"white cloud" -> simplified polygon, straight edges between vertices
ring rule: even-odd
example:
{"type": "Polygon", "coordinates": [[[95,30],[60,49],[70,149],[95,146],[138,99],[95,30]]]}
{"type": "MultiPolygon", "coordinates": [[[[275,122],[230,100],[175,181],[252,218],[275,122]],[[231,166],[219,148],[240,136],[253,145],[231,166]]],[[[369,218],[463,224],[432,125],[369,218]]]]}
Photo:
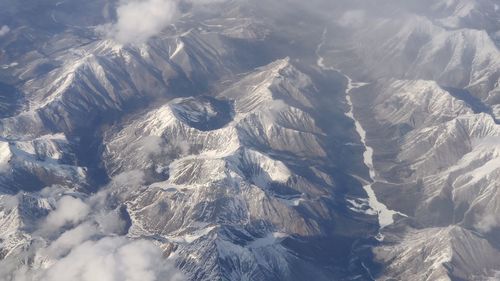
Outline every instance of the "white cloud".
{"type": "Polygon", "coordinates": [[[151,242],[144,240],[131,240],[124,237],[106,237],[96,241],[89,240],[82,243],[75,247],[65,256],[48,264],[48,266],[36,270],[32,270],[25,267],[20,268],[11,274],[0,277],[0,280],[21,281],[65,281],[69,280],[76,281],[178,281],[185,280],[184,276],[168,262],[163,258],[161,250],[151,242]]]}
{"type": "Polygon", "coordinates": [[[132,43],[141,43],[156,35],[173,22],[178,13],[177,1],[173,0],[121,0],[116,10],[117,18],[116,22],[104,28],[108,36],[117,41],[123,44],[132,43]]]}
{"type": "Polygon", "coordinates": [[[56,203],[56,208],[41,221],[40,229],[32,233],[32,240],[23,251],[0,261],[0,281],[64,281],[68,280],[77,281],[178,281],[186,279],[163,255],[161,248],[150,241],[142,239],[131,239],[121,235],[125,229],[125,223],[121,217],[119,208],[112,209],[106,204],[111,201],[117,188],[113,184],[121,184],[125,185],[138,184],[142,181],[143,173],[133,171],[121,175],[113,180],[113,183],[99,192],[87,198],[81,199],[62,194],[63,190],[53,187],[49,187],[38,193],[41,200],[50,200],[60,197],[56,203]],[[24,266],[23,260],[32,260],[30,266],[24,266]],[[73,225],[74,227],[62,232],[73,225]]]}
{"type": "MultiPolygon", "coordinates": [[[[152,37],[157,35],[169,25],[173,23],[180,14],[178,4],[179,0],[120,0],[116,10],[117,17],[116,22],[102,26],[98,28],[110,38],[122,44],[135,43],[143,43],[152,37]]],[[[196,7],[201,7],[204,5],[224,2],[225,0],[193,0],[189,2],[196,7]]]]}
{"type": "Polygon", "coordinates": [[[88,241],[76,247],[65,257],[59,260],[43,272],[40,276],[42,281],[64,281],[68,280],[79,281],[144,281],[183,280],[183,276],[163,260],[161,250],[150,242],[143,240],[132,241],[123,237],[107,237],[97,241],[88,241]]]}
{"type": "Polygon", "coordinates": [[[268,119],[269,119],[270,122],[276,122],[282,113],[290,108],[290,106],[280,99],[277,99],[272,101],[263,113],[264,117],[268,119]]]}
{"type": "Polygon", "coordinates": [[[495,228],[496,228],[500,227],[500,217],[496,214],[487,214],[480,217],[475,225],[476,228],[481,231],[485,233],[489,232],[495,228]]]}
{"type": "Polygon", "coordinates": [[[192,1],[187,1],[189,2],[193,5],[198,6],[198,7],[203,5],[214,4],[225,2],[228,0],[190,0],[192,1]]]}
{"type": "Polygon", "coordinates": [[[17,208],[17,207],[19,203],[19,197],[16,195],[0,195],[0,209],[11,210],[17,208]]]}
{"type": "Polygon", "coordinates": [[[69,196],[64,196],[57,201],[57,205],[55,210],[53,211],[46,217],[43,228],[47,231],[53,231],[58,229],[68,224],[75,224],[80,222],[87,217],[90,211],[89,206],[80,199],[69,196]]]}
{"type": "Polygon", "coordinates": [[[364,23],[366,15],[366,12],[362,10],[352,10],[345,12],[337,21],[338,24],[345,27],[356,27],[364,23]]]}
{"type": "Polygon", "coordinates": [[[44,254],[52,258],[58,258],[63,256],[69,253],[69,251],[83,242],[88,240],[94,235],[98,233],[96,228],[94,224],[88,223],[84,223],[72,229],[65,232],[58,238],[53,242],[50,245],[46,250],[42,251],[44,254]]]}
{"type": "Polygon", "coordinates": [[[2,25],[4,26],[0,27],[0,37],[4,36],[5,35],[10,32],[10,28],[6,25],[2,25]]]}
{"type": "Polygon", "coordinates": [[[122,186],[132,186],[139,185],[143,184],[144,180],[144,174],[142,171],[138,170],[133,170],[131,171],[125,172],[120,174],[116,176],[112,179],[112,183],[113,185],[122,186]]]}
{"type": "Polygon", "coordinates": [[[95,219],[99,226],[101,230],[105,233],[118,233],[116,234],[122,233],[125,231],[126,223],[120,216],[120,212],[118,208],[114,210],[109,212],[103,211],[99,212],[96,216],[95,214],[95,219]]]}
{"type": "Polygon", "coordinates": [[[132,191],[140,187],[144,184],[144,179],[145,175],[143,171],[137,170],[134,170],[130,171],[124,172],[112,178],[112,180],[110,186],[115,189],[118,189],[125,192],[126,191],[132,191]]]}
{"type": "Polygon", "coordinates": [[[141,140],[140,145],[141,149],[148,155],[146,156],[153,156],[161,154],[163,151],[164,142],[162,138],[157,136],[147,136],[141,140]]]}

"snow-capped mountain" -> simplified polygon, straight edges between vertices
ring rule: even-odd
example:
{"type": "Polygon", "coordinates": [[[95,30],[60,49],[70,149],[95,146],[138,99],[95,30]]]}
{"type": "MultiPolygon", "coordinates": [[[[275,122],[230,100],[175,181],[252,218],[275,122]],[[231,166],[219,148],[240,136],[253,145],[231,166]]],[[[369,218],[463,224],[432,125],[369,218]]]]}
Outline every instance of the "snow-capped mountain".
{"type": "MultiPolygon", "coordinates": [[[[329,269],[325,270],[308,260],[301,260],[303,250],[297,247],[305,237],[322,237],[327,240],[334,235],[345,235],[328,222],[345,215],[331,207],[343,203],[334,197],[335,183],[324,165],[328,162],[324,145],[326,136],[310,113],[319,94],[314,87],[310,78],[295,68],[288,59],[282,59],[249,73],[213,97],[179,98],[137,118],[105,137],[105,164],[112,175],[130,171],[144,172],[146,183],[152,182],[141,195],[127,203],[132,222],[130,234],[136,236],[161,236],[169,246],[178,249],[178,264],[194,278],[201,280],[225,279],[232,280],[268,280],[274,278],[290,280],[302,280],[306,271],[319,280],[326,280],[337,275],[329,269]],[[307,170],[296,163],[311,163],[307,170]],[[301,263],[299,268],[291,268],[290,263],[301,263]],[[199,269],[198,264],[206,265],[199,269]]],[[[348,218],[344,218],[347,224],[360,224],[348,218]]]]}
{"type": "Polygon", "coordinates": [[[494,0],[386,1],[381,3],[365,0],[276,1],[265,6],[257,1],[172,1],[168,0],[120,1],[5,1],[0,2],[0,257],[0,280],[175,280],[496,280],[500,274],[500,200],[500,93],[500,8],[494,0]]]}
{"type": "MultiPolygon", "coordinates": [[[[380,276],[381,280],[496,280],[499,266],[492,261],[498,260],[498,222],[497,215],[499,158],[497,153],[499,128],[498,119],[498,61],[500,55],[494,35],[499,26],[486,24],[498,21],[498,8],[490,1],[439,1],[425,8],[419,5],[393,8],[406,13],[406,17],[357,11],[357,20],[371,24],[350,24],[344,27],[355,35],[341,43],[325,43],[322,47],[330,46],[334,48],[324,51],[327,62],[355,77],[371,83],[353,91],[354,114],[366,131],[368,145],[374,149],[375,182],[372,186],[379,199],[389,207],[409,216],[384,230],[385,243],[375,248],[376,258],[387,265],[380,276]],[[368,51],[368,41],[380,42],[368,51]],[[480,13],[484,22],[473,19],[480,13]],[[353,64],[349,59],[355,59],[360,64],[353,64]]],[[[335,36],[337,29],[327,32],[335,36]]]]}

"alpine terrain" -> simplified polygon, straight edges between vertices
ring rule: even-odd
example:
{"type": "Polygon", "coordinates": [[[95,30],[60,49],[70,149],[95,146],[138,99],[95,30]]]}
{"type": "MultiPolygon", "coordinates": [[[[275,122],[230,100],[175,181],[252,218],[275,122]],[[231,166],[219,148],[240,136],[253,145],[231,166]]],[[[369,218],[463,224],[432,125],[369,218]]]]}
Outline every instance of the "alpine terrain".
{"type": "Polygon", "coordinates": [[[239,0],[0,0],[0,281],[142,281],[277,280],[500,281],[500,2],[496,0],[310,0],[243,1],[239,0]]]}

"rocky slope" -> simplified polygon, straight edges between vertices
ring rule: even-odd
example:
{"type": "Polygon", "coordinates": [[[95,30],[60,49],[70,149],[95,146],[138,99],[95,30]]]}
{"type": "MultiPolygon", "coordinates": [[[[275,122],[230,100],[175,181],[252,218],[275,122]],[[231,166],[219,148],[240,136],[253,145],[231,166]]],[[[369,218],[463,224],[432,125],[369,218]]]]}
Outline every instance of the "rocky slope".
{"type": "MultiPolygon", "coordinates": [[[[334,197],[335,181],[325,170],[326,154],[323,146],[325,135],[308,112],[312,109],[317,93],[310,79],[291,65],[288,59],[274,62],[247,75],[211,99],[206,97],[176,99],[161,107],[152,111],[105,137],[105,163],[112,175],[134,170],[145,172],[146,182],[151,182],[142,194],[127,203],[132,222],[130,235],[164,237],[166,244],[176,249],[179,266],[196,280],[212,280],[216,278],[231,280],[267,280],[275,278],[285,280],[301,280],[312,274],[319,280],[326,280],[338,274],[309,260],[302,260],[305,255],[301,240],[313,237],[328,240],[337,235],[343,236],[345,230],[334,226],[338,220],[354,225],[360,223],[346,217],[332,206],[347,204],[334,197]],[[310,163],[308,168],[298,163],[310,163]]],[[[333,251],[343,251],[333,244],[333,251]]]]}

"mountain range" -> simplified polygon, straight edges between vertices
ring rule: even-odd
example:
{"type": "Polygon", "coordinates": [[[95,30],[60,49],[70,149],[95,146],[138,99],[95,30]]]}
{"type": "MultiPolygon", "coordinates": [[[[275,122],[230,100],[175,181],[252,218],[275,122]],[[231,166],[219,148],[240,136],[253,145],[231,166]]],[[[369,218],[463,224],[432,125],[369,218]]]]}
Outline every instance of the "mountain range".
{"type": "Polygon", "coordinates": [[[2,0],[0,8],[0,50],[0,281],[107,280],[411,280],[490,281],[500,279],[500,5],[495,0],[353,1],[342,0],[278,1],[264,4],[257,1],[217,0],[190,1],[154,0],[25,1],[2,0]]]}

